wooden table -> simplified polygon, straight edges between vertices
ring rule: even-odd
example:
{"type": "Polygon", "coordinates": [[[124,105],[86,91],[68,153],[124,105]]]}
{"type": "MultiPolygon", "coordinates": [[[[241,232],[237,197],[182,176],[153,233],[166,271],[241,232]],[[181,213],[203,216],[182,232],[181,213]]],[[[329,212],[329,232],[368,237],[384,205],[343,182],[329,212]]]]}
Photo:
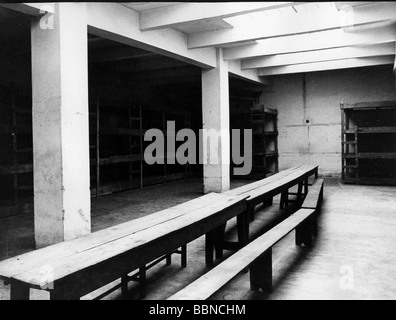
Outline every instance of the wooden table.
{"type": "Polygon", "coordinates": [[[30,288],[45,290],[50,292],[51,299],[77,299],[109,283],[122,277],[161,256],[169,254],[178,248],[210,232],[230,219],[246,212],[246,196],[235,196],[212,193],[171,208],[125,223],[118,225],[69,241],[64,242],[31,252],[0,262],[0,278],[11,284],[11,299],[29,299],[30,288]],[[43,275],[43,270],[50,271],[43,275]]]}
{"type": "Polygon", "coordinates": [[[222,249],[236,250],[249,243],[249,220],[253,220],[255,207],[261,203],[271,203],[274,196],[281,194],[281,207],[289,202],[289,189],[294,186],[298,185],[297,196],[297,202],[301,202],[303,198],[308,192],[308,180],[310,176],[318,177],[318,165],[300,165],[280,172],[269,177],[226,192],[223,194],[233,196],[240,196],[247,197],[247,210],[245,214],[239,216],[238,227],[238,243],[232,242],[226,242],[222,239],[226,225],[220,226],[217,231],[217,237],[215,241],[216,251],[218,258],[222,258],[222,249]]]}

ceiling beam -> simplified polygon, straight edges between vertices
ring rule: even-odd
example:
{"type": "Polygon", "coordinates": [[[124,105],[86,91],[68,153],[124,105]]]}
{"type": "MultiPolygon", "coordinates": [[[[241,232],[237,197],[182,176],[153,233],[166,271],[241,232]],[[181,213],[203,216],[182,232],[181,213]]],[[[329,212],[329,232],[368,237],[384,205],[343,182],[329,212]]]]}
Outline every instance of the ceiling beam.
{"type": "Polygon", "coordinates": [[[124,60],[135,59],[139,58],[146,57],[156,56],[156,54],[132,47],[128,46],[116,46],[114,47],[110,47],[98,48],[89,51],[88,62],[91,63],[99,63],[113,61],[119,61],[124,60]]]}
{"type": "MultiPolygon", "coordinates": [[[[205,69],[217,67],[215,48],[204,48],[190,51],[187,47],[187,40],[185,34],[181,32],[171,28],[160,30],[146,31],[144,32],[138,29],[138,14],[132,10],[126,9],[126,7],[116,3],[87,3],[87,21],[89,33],[104,38],[168,57],[205,69]]],[[[258,83],[262,83],[262,81],[258,76],[252,77],[250,72],[239,70],[238,72],[239,76],[258,83]]]]}
{"type": "Polygon", "coordinates": [[[229,2],[225,3],[183,3],[166,7],[162,7],[144,11],[139,13],[139,22],[140,30],[145,31],[173,27],[180,24],[200,21],[205,22],[211,19],[219,19],[231,17],[238,15],[243,14],[266,10],[301,4],[302,3],[286,2],[229,2]]]}
{"type": "Polygon", "coordinates": [[[88,13],[87,17],[88,31],[93,34],[116,42],[122,43],[155,53],[160,54],[188,63],[204,68],[216,67],[216,57],[214,48],[205,48],[197,50],[188,50],[185,34],[173,29],[168,29],[143,32],[138,29],[138,14],[134,11],[116,3],[91,3],[87,2],[87,9],[88,13]]]}
{"type": "Polygon", "coordinates": [[[301,64],[286,66],[263,68],[258,71],[259,76],[266,76],[286,74],[311,72],[338,69],[342,69],[362,67],[382,65],[393,64],[394,62],[394,55],[389,56],[371,57],[361,58],[357,58],[340,60],[320,62],[301,64]]]}
{"type": "Polygon", "coordinates": [[[316,50],[362,45],[392,42],[396,41],[396,25],[390,25],[384,27],[361,30],[353,32],[344,32],[340,29],[312,33],[294,36],[288,36],[263,40],[256,44],[252,44],[231,48],[224,49],[224,60],[234,60],[269,55],[292,53],[302,52],[316,50]]]}
{"type": "Polygon", "coordinates": [[[232,29],[195,33],[188,36],[188,47],[191,49],[212,46],[219,46],[228,44],[261,39],[308,33],[327,30],[351,27],[356,27],[362,25],[375,23],[392,20],[396,20],[396,2],[386,2],[365,6],[357,7],[352,11],[351,19],[347,18],[335,9],[330,11],[324,10],[313,13],[311,12],[301,13],[291,16],[276,16],[266,19],[261,19],[257,25],[249,24],[241,24],[232,29]]]}
{"type": "Polygon", "coordinates": [[[242,70],[241,65],[241,61],[239,60],[237,61],[229,61],[228,64],[228,69],[230,74],[238,78],[241,78],[248,81],[257,83],[258,82],[262,82],[263,85],[268,84],[267,82],[259,77],[258,74],[257,70],[242,70]]]}
{"type": "Polygon", "coordinates": [[[47,13],[54,13],[54,8],[52,4],[50,3],[2,3],[0,6],[6,8],[25,14],[32,16],[38,16],[43,15],[47,13]]]}
{"type": "Polygon", "coordinates": [[[272,67],[286,65],[335,60],[341,60],[345,59],[378,56],[391,55],[395,54],[395,43],[389,43],[366,46],[337,48],[305,52],[269,56],[247,59],[242,60],[242,69],[250,69],[272,67]]]}

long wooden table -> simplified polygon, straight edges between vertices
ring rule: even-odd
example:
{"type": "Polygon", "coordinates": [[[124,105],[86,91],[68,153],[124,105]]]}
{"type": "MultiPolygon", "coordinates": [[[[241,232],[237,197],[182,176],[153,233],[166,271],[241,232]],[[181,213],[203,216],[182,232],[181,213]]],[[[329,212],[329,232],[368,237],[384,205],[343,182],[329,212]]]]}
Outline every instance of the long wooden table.
{"type": "Polygon", "coordinates": [[[11,299],[29,299],[30,288],[39,289],[49,291],[51,299],[77,299],[113,281],[123,277],[129,273],[162,256],[173,252],[178,248],[210,232],[230,219],[246,212],[246,196],[234,196],[212,193],[151,215],[105,229],[77,239],[60,243],[41,249],[37,250],[0,262],[0,278],[11,284],[11,299]]]}
{"type": "MultiPolygon", "coordinates": [[[[253,219],[254,215],[254,210],[257,205],[263,203],[271,203],[274,196],[281,194],[281,207],[289,202],[289,189],[298,185],[297,196],[297,202],[301,202],[303,198],[308,192],[308,181],[310,176],[318,177],[318,165],[300,165],[280,172],[271,176],[249,184],[231,190],[224,193],[225,195],[234,196],[240,196],[247,197],[247,209],[245,214],[239,216],[238,225],[238,243],[224,241],[224,232],[226,223],[216,229],[216,236],[213,234],[213,241],[216,248],[216,257],[221,259],[223,254],[222,249],[237,250],[249,243],[249,221],[253,219]]],[[[213,259],[207,256],[207,265],[213,265],[213,259]]]]}

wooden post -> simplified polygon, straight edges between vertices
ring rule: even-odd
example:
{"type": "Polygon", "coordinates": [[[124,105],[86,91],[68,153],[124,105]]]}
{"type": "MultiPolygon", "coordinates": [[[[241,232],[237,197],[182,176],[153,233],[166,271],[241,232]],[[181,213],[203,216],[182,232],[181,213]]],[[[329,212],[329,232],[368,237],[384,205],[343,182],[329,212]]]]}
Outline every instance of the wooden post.
{"type": "Polygon", "coordinates": [[[298,186],[297,197],[297,204],[300,205],[301,205],[302,200],[302,196],[303,182],[299,182],[298,186]]]}
{"type": "Polygon", "coordinates": [[[307,220],[303,222],[295,229],[296,231],[296,237],[295,239],[296,245],[300,245],[305,244],[305,246],[310,246],[312,243],[312,226],[311,221],[312,220],[308,219],[307,220]]]}
{"type": "Polygon", "coordinates": [[[139,268],[139,291],[140,299],[143,299],[146,295],[146,266],[144,266],[139,268]]]}
{"type": "Polygon", "coordinates": [[[238,240],[238,244],[240,248],[246,245],[249,241],[249,209],[244,212],[238,215],[237,218],[237,224],[238,240]]]}
{"type": "Polygon", "coordinates": [[[208,267],[212,267],[213,265],[213,256],[214,242],[215,235],[213,230],[212,230],[205,235],[205,254],[206,266],[208,267]]]}
{"type": "Polygon", "coordinates": [[[10,299],[13,300],[29,300],[30,296],[30,288],[23,284],[17,281],[11,281],[10,299]]]}
{"type": "Polygon", "coordinates": [[[186,268],[187,266],[187,245],[183,245],[181,248],[181,266],[182,268],[186,268]]]}
{"type": "Polygon", "coordinates": [[[224,224],[217,228],[216,227],[215,234],[216,237],[215,242],[215,249],[216,259],[223,259],[223,246],[224,236],[226,225],[227,224],[224,224]]]}
{"type": "Polygon", "coordinates": [[[266,251],[257,259],[254,262],[250,267],[250,286],[252,290],[258,290],[262,288],[263,292],[270,293],[272,292],[272,248],[270,248],[266,251]]]}
{"type": "Polygon", "coordinates": [[[167,254],[166,257],[166,265],[169,266],[171,265],[172,259],[172,254],[167,254]]]}
{"type": "Polygon", "coordinates": [[[124,298],[127,295],[128,291],[128,282],[129,278],[127,274],[125,275],[121,278],[121,293],[124,298]]]}

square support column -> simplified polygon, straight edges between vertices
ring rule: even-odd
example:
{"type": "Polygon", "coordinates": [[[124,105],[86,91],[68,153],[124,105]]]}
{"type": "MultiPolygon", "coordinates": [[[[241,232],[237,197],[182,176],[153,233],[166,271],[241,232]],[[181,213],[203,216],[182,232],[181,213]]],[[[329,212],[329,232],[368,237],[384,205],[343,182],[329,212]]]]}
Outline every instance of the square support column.
{"type": "Polygon", "coordinates": [[[209,70],[202,70],[202,94],[203,126],[204,131],[203,140],[203,154],[204,176],[204,193],[215,192],[221,192],[229,190],[230,186],[230,145],[229,122],[229,87],[228,62],[223,60],[223,52],[221,48],[217,48],[216,53],[217,67],[209,70]],[[205,136],[205,132],[208,132],[209,139],[205,136]],[[218,140],[214,139],[217,132],[217,136],[218,140]]]}
{"type": "Polygon", "coordinates": [[[87,15],[86,4],[80,3],[54,3],[54,14],[31,18],[32,64],[33,114],[33,154],[34,176],[34,217],[36,248],[75,238],[91,232],[90,208],[89,125],[88,100],[87,15]]]}

